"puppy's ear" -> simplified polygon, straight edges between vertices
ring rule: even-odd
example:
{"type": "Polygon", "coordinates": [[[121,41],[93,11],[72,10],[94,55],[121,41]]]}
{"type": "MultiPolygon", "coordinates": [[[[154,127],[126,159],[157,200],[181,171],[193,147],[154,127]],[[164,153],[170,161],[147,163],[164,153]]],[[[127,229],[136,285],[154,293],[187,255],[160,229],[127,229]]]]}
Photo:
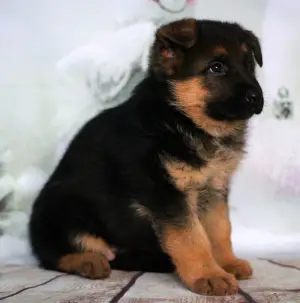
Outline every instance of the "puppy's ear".
{"type": "Polygon", "coordinates": [[[261,47],[260,42],[258,38],[252,31],[246,30],[245,31],[246,35],[246,39],[245,43],[247,44],[252,51],[254,55],[254,57],[259,66],[262,67],[263,65],[263,59],[261,47]]]}
{"type": "Polygon", "coordinates": [[[156,38],[168,44],[175,44],[172,46],[180,46],[184,48],[190,48],[195,44],[197,35],[196,34],[196,20],[191,18],[189,19],[184,19],[167,24],[158,29],[156,34],[156,38]]]}
{"type": "Polygon", "coordinates": [[[152,53],[151,64],[155,71],[161,75],[172,76],[176,74],[180,69],[184,60],[185,51],[195,45],[197,38],[197,23],[195,19],[183,19],[161,26],[157,31],[152,53]]]}

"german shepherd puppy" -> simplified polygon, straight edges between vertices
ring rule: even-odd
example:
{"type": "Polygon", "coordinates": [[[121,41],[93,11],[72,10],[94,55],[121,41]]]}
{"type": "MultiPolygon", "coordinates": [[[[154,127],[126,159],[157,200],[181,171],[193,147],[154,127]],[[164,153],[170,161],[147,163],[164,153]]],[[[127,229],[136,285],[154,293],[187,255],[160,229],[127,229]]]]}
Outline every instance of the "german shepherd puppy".
{"type": "Polygon", "coordinates": [[[30,222],[30,238],[33,251],[43,268],[70,273],[93,279],[100,279],[108,276],[111,269],[168,272],[175,270],[185,285],[194,292],[207,295],[223,295],[236,293],[238,289],[237,279],[248,279],[253,272],[248,262],[237,258],[231,249],[231,227],[228,212],[228,195],[231,178],[244,154],[244,145],[248,121],[255,114],[261,113],[264,102],[262,90],[255,76],[255,64],[262,66],[262,56],[259,41],[255,35],[237,24],[205,20],[184,19],[164,25],[157,30],[150,57],[148,74],[134,90],[131,97],[125,103],[101,113],[86,123],[72,141],[57,167],[35,201],[30,222]]]}

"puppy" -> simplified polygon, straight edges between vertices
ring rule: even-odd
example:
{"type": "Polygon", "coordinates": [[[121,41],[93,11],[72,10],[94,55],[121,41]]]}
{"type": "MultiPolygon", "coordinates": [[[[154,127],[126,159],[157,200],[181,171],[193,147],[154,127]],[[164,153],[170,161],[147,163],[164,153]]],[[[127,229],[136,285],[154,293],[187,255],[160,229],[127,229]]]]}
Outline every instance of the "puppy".
{"type": "Polygon", "coordinates": [[[231,228],[228,213],[228,195],[231,178],[243,156],[248,121],[255,114],[261,113],[264,103],[262,90],[255,77],[255,64],[262,66],[262,56],[259,41],[253,33],[235,24],[212,21],[199,21],[192,19],[183,19],[158,28],[151,51],[149,71],[146,77],[135,89],[127,102],[101,113],[86,124],[79,132],[69,146],[59,164],[37,198],[33,207],[30,223],[30,238],[33,251],[43,268],[70,273],[93,279],[100,279],[108,276],[111,269],[168,272],[175,270],[185,285],[194,292],[207,295],[227,295],[236,293],[238,288],[237,279],[248,279],[253,272],[248,262],[237,258],[233,252],[230,238],[231,228]],[[113,250],[117,253],[114,259],[113,250]]]}

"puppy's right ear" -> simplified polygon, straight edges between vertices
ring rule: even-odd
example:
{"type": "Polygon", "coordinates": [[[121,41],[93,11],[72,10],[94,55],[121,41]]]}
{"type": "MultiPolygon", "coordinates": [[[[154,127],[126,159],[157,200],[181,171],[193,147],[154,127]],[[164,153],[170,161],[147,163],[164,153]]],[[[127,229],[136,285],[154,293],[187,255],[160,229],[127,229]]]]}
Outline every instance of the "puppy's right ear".
{"type": "Polygon", "coordinates": [[[254,57],[259,66],[262,67],[263,65],[263,59],[261,47],[260,42],[258,38],[253,32],[249,30],[245,30],[246,38],[246,43],[250,48],[254,55],[254,57]]]}
{"type": "Polygon", "coordinates": [[[197,38],[197,23],[195,19],[189,18],[191,19],[184,19],[177,21],[164,25],[158,29],[156,33],[156,37],[153,48],[151,62],[152,67],[158,74],[168,76],[174,76],[178,70],[179,71],[184,59],[184,52],[188,49],[195,45],[197,38]]]}

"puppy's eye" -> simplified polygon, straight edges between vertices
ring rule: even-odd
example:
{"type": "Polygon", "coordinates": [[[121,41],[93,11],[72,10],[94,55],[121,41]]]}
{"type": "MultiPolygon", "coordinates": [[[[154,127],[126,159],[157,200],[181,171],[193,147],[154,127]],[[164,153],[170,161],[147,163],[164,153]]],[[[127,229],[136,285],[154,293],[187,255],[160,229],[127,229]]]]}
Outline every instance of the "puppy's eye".
{"type": "Polygon", "coordinates": [[[220,75],[225,75],[227,71],[227,68],[224,63],[220,62],[216,62],[212,63],[209,69],[209,72],[220,75]]]}

